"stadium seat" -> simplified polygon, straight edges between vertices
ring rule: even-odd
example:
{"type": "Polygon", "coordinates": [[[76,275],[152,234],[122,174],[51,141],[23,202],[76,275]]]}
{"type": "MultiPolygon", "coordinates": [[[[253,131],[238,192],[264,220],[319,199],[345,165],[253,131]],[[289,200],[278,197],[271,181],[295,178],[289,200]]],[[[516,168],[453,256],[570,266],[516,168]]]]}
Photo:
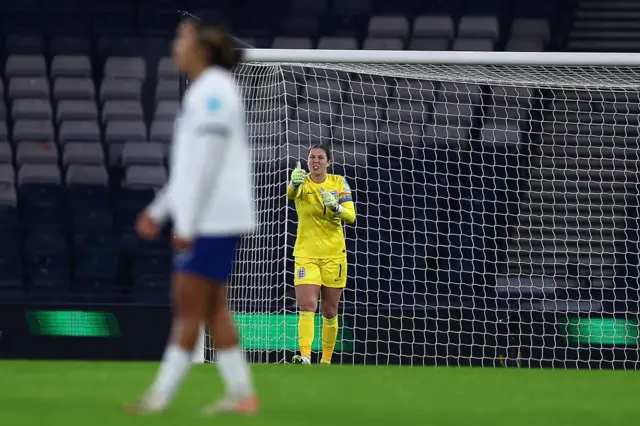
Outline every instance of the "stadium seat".
{"type": "Polygon", "coordinates": [[[58,147],[52,142],[22,142],[17,145],[16,156],[16,163],[18,167],[28,163],[31,164],[52,164],[57,165],[59,160],[58,147]]]}
{"type": "Polygon", "coordinates": [[[36,55],[10,55],[7,59],[5,67],[5,76],[9,78],[16,77],[45,77],[47,74],[46,62],[44,56],[36,55]]]}
{"type": "Polygon", "coordinates": [[[272,48],[277,49],[313,49],[313,44],[311,38],[303,37],[275,37],[273,41],[272,48]]]}
{"type": "Polygon", "coordinates": [[[0,141],[0,164],[11,164],[13,161],[13,149],[10,143],[6,141],[0,141]]]}
{"type": "Polygon", "coordinates": [[[63,164],[66,168],[71,165],[100,165],[105,163],[104,152],[100,144],[96,143],[74,142],[70,142],[65,145],[63,149],[63,164]]]}
{"type": "Polygon", "coordinates": [[[56,119],[59,126],[62,122],[69,121],[89,121],[96,122],[98,117],[98,109],[96,103],[92,100],[63,100],[58,101],[57,108],[56,119]]]}
{"type": "Polygon", "coordinates": [[[427,38],[439,38],[451,40],[455,35],[455,26],[453,20],[450,16],[420,16],[414,19],[412,37],[427,38]]]}
{"type": "Polygon", "coordinates": [[[141,121],[144,117],[142,105],[140,101],[122,101],[112,100],[105,102],[102,108],[102,123],[108,125],[108,123],[120,121],[141,121]]]}
{"type": "Polygon", "coordinates": [[[142,83],[140,80],[129,78],[116,78],[106,77],[103,81],[100,87],[100,98],[101,102],[104,102],[112,100],[135,101],[140,101],[142,94],[142,83]]]}
{"type": "Polygon", "coordinates": [[[408,19],[403,16],[372,16],[368,25],[368,37],[391,38],[398,38],[404,40],[408,39],[409,35],[409,29],[410,25],[408,19]]]}
{"type": "Polygon", "coordinates": [[[363,45],[363,50],[403,50],[404,46],[402,39],[398,38],[385,38],[369,37],[364,40],[363,45]]]}
{"type": "Polygon", "coordinates": [[[517,18],[512,21],[511,28],[510,38],[526,38],[538,40],[544,43],[549,42],[551,35],[551,31],[549,21],[545,19],[537,19],[517,18]]]}
{"type": "Polygon", "coordinates": [[[156,89],[155,96],[156,102],[165,101],[178,101],[180,98],[180,85],[178,80],[169,80],[161,79],[158,83],[156,89]]]}
{"type": "Polygon", "coordinates": [[[318,42],[317,49],[334,50],[358,50],[358,43],[355,38],[347,37],[321,37],[318,42]]]}
{"type": "Polygon", "coordinates": [[[512,37],[508,41],[505,47],[505,51],[520,52],[539,52],[544,51],[544,44],[541,39],[534,38],[512,37]]]}
{"type": "Polygon", "coordinates": [[[9,80],[8,91],[7,95],[9,100],[20,99],[49,99],[50,90],[48,82],[46,78],[38,77],[14,77],[9,80]]]}
{"type": "Polygon", "coordinates": [[[499,38],[500,32],[498,19],[494,16],[463,16],[459,22],[458,31],[458,37],[463,39],[466,38],[470,38],[487,39],[495,41],[499,38]]]}
{"type": "Polygon", "coordinates": [[[127,142],[124,146],[122,154],[122,164],[125,168],[129,166],[138,165],[162,165],[164,158],[164,151],[162,143],[144,142],[127,142]]]}
{"type": "Polygon", "coordinates": [[[180,103],[177,101],[162,101],[157,103],[155,110],[154,119],[157,120],[162,120],[171,121],[175,119],[180,108],[180,103]]]}
{"type": "Polygon", "coordinates": [[[135,57],[109,57],[106,61],[104,71],[104,79],[130,79],[142,81],[146,80],[146,65],[143,58],[135,57]]]}
{"type": "Polygon", "coordinates": [[[53,96],[57,101],[64,100],[95,100],[95,88],[93,82],[88,78],[81,78],[59,77],[54,80],[53,91],[53,96]]]}
{"type": "Polygon", "coordinates": [[[11,113],[13,120],[43,120],[50,121],[53,117],[52,107],[48,99],[17,99],[13,102],[11,113]]]}
{"type": "Polygon", "coordinates": [[[452,50],[459,51],[494,51],[494,39],[464,38],[457,38],[453,43],[452,50]]]}
{"type": "Polygon", "coordinates": [[[63,121],[60,126],[58,141],[63,145],[70,142],[101,142],[101,135],[99,126],[97,121],[91,120],[73,120],[71,121],[63,121]]]}
{"type": "Polygon", "coordinates": [[[60,77],[75,78],[87,78],[91,77],[92,73],[90,58],[88,56],[80,55],[58,55],[53,57],[50,74],[52,79],[55,79],[60,77]]]}
{"type": "Polygon", "coordinates": [[[164,57],[159,60],[157,67],[157,77],[159,80],[172,81],[177,83],[179,76],[178,70],[176,68],[171,58],[164,57]]]}
{"type": "Polygon", "coordinates": [[[28,119],[26,120],[15,120],[13,131],[12,140],[16,143],[24,141],[53,141],[55,138],[54,128],[51,120],[34,120],[28,119]]]}
{"type": "Polygon", "coordinates": [[[415,37],[409,42],[408,49],[416,51],[445,51],[450,50],[451,44],[450,39],[446,38],[419,38],[415,37]]]}

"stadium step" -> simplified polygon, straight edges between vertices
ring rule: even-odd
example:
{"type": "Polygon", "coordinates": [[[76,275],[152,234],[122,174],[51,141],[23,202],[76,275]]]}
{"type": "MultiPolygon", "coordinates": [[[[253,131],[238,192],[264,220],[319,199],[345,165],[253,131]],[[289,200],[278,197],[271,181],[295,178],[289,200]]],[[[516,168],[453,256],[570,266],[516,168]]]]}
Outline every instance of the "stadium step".
{"type": "Polygon", "coordinates": [[[559,90],[554,90],[552,94],[553,101],[580,101],[589,102],[593,107],[603,105],[600,103],[615,102],[625,103],[630,102],[637,102],[640,98],[640,93],[633,91],[601,91],[595,92],[591,91],[568,89],[563,89],[559,90]]]}
{"type": "MultiPolygon", "coordinates": [[[[514,275],[518,274],[523,275],[543,275],[551,277],[561,277],[572,276],[576,272],[574,271],[569,272],[567,265],[559,262],[554,264],[544,264],[520,261],[520,262],[509,263],[509,274],[514,275]]],[[[589,279],[597,278],[600,279],[609,279],[613,274],[613,270],[608,267],[605,271],[604,269],[592,266],[588,268],[589,279]]],[[[583,270],[586,276],[586,272],[585,270],[587,265],[583,265],[586,266],[583,270]]]]}
{"type": "Polygon", "coordinates": [[[512,237],[515,240],[542,240],[544,235],[544,242],[551,243],[554,241],[547,238],[549,234],[562,241],[570,241],[574,242],[589,241],[593,241],[599,244],[605,243],[610,243],[619,238],[618,231],[608,228],[590,229],[559,227],[555,228],[545,227],[517,227],[512,237]]]}
{"type": "Polygon", "coordinates": [[[578,9],[576,13],[576,20],[588,19],[615,20],[631,20],[640,19],[640,10],[629,10],[625,11],[611,10],[582,10],[578,9]]]}
{"type": "Polygon", "coordinates": [[[640,22],[634,21],[625,21],[613,20],[609,21],[593,20],[585,20],[583,21],[577,21],[574,26],[574,29],[587,30],[632,30],[640,30],[640,22]]]}
{"type": "Polygon", "coordinates": [[[548,179],[542,180],[529,180],[529,190],[532,192],[553,192],[571,197],[577,194],[587,194],[598,197],[605,197],[629,190],[633,190],[636,184],[635,182],[607,182],[581,181],[575,181],[548,179]]]}
{"type": "Polygon", "coordinates": [[[561,219],[565,217],[573,217],[582,215],[586,215],[591,217],[606,216],[614,214],[621,215],[625,214],[626,205],[597,206],[593,205],[561,204],[550,204],[546,203],[542,204],[519,202],[518,205],[518,210],[520,214],[529,215],[536,215],[555,216],[561,219]]]}
{"type": "Polygon", "coordinates": [[[637,52],[640,48],[640,41],[630,40],[632,41],[610,40],[570,40],[567,45],[568,49],[572,51],[602,52],[602,51],[625,52],[637,52]]]}
{"type": "Polygon", "coordinates": [[[550,117],[543,122],[542,130],[545,132],[555,134],[573,134],[584,135],[605,136],[609,135],[614,136],[628,136],[633,135],[638,136],[639,130],[637,126],[618,124],[586,123],[587,122],[575,123],[570,123],[555,121],[550,117]]]}
{"type": "Polygon", "coordinates": [[[589,216],[584,215],[576,216],[571,216],[561,217],[549,215],[520,215],[517,219],[520,226],[540,227],[541,226],[556,226],[556,224],[562,224],[569,228],[586,228],[591,227],[594,229],[609,229],[619,227],[625,227],[626,221],[625,216],[611,215],[589,216]]]}
{"type": "Polygon", "coordinates": [[[574,30],[570,32],[570,37],[574,40],[584,39],[617,40],[622,40],[626,41],[633,40],[640,40],[640,34],[637,30],[633,31],[617,31],[605,30],[600,30],[591,31],[587,30],[574,30]]]}
{"type": "Polygon", "coordinates": [[[603,257],[602,264],[606,264],[608,258],[612,258],[615,250],[613,245],[605,247],[600,247],[576,243],[572,245],[565,241],[557,240],[544,244],[534,240],[530,241],[522,240],[509,245],[510,252],[513,258],[518,259],[530,259],[536,257],[541,257],[545,259],[551,259],[555,262],[560,256],[564,259],[569,259],[573,257],[586,258],[588,264],[594,259],[598,259],[592,264],[598,264],[603,257]]]}
{"type": "Polygon", "coordinates": [[[546,169],[532,168],[530,171],[530,179],[545,179],[563,181],[572,181],[574,182],[585,181],[606,183],[613,182],[629,183],[633,185],[637,185],[637,177],[635,167],[624,170],[601,170],[595,171],[586,169],[546,169]]]}
{"type": "Polygon", "coordinates": [[[531,191],[526,194],[531,202],[544,202],[560,204],[576,204],[580,203],[593,205],[608,206],[616,204],[628,204],[636,201],[637,196],[635,195],[623,193],[621,194],[616,194],[612,193],[606,194],[575,193],[553,192],[533,192],[531,191]]]}
{"type": "Polygon", "coordinates": [[[595,174],[602,170],[610,171],[619,168],[626,169],[626,161],[624,158],[620,159],[616,158],[579,158],[557,157],[542,157],[540,160],[540,167],[544,169],[552,167],[556,167],[562,169],[574,170],[579,169],[587,170],[595,174]]]}
{"type": "Polygon", "coordinates": [[[634,9],[640,9],[640,2],[636,1],[611,1],[607,0],[593,1],[583,1],[578,4],[581,9],[598,9],[605,8],[611,10],[622,10],[624,11],[634,9]]]}
{"type": "Polygon", "coordinates": [[[637,111],[621,112],[610,111],[606,112],[602,111],[583,112],[571,111],[553,111],[546,114],[545,119],[559,123],[579,123],[591,125],[613,124],[619,124],[636,125],[640,124],[640,118],[636,115],[640,108],[638,106],[637,111]]]}
{"type": "Polygon", "coordinates": [[[570,147],[574,147],[578,146],[594,148],[605,147],[628,148],[637,149],[639,144],[638,138],[633,136],[626,135],[614,136],[578,135],[574,134],[543,134],[541,139],[544,145],[552,145],[570,147]]]}

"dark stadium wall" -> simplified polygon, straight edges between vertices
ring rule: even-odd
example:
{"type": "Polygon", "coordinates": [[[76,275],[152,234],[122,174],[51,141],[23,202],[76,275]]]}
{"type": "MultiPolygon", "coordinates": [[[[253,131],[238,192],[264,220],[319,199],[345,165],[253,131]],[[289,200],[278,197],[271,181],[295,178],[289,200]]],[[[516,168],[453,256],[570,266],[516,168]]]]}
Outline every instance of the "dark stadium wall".
{"type": "MultiPolygon", "coordinates": [[[[460,308],[438,309],[414,310],[411,315],[398,315],[392,311],[369,312],[367,316],[344,312],[335,363],[378,365],[382,364],[543,368],[632,368],[640,359],[638,348],[640,337],[637,318],[585,318],[571,317],[564,313],[492,310],[460,308]]],[[[171,318],[168,306],[102,305],[38,305],[0,304],[0,359],[143,360],[160,360],[167,339],[171,318]]],[[[265,314],[260,314],[260,339],[249,339],[253,342],[247,349],[256,354],[256,359],[280,362],[290,359],[295,344],[295,327],[275,328],[269,337],[264,337],[265,314]]],[[[291,314],[273,314],[282,325],[282,316],[291,314]]]]}

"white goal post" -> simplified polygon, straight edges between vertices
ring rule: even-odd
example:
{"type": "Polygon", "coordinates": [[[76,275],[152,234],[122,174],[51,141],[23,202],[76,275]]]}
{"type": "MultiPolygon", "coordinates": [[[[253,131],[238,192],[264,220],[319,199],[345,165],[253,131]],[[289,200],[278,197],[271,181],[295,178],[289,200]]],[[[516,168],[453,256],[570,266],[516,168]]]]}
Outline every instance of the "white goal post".
{"type": "MultiPolygon", "coordinates": [[[[289,173],[296,160],[305,160],[310,144],[325,142],[334,151],[333,173],[343,174],[353,187],[358,218],[355,226],[346,228],[350,279],[340,309],[341,330],[334,363],[423,365],[428,364],[575,368],[637,368],[640,333],[638,323],[640,256],[638,180],[640,121],[640,54],[590,53],[351,51],[248,49],[245,62],[234,71],[245,96],[260,226],[256,234],[245,237],[230,288],[230,301],[251,362],[286,362],[297,347],[297,318],[292,284],[296,213],[284,195],[289,173]]],[[[210,340],[206,339],[205,360],[216,360],[210,340]]],[[[314,349],[320,346],[318,329],[314,349]]]]}

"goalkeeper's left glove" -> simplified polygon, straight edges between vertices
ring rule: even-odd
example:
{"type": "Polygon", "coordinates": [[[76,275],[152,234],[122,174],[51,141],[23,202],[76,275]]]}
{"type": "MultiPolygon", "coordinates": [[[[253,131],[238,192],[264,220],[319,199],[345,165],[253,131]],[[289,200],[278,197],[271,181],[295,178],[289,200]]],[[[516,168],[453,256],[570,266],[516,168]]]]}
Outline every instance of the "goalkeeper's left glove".
{"type": "Polygon", "coordinates": [[[339,205],[338,201],[334,196],[334,195],[327,191],[321,190],[322,199],[323,201],[323,205],[336,214],[340,214],[343,208],[339,205]]]}

